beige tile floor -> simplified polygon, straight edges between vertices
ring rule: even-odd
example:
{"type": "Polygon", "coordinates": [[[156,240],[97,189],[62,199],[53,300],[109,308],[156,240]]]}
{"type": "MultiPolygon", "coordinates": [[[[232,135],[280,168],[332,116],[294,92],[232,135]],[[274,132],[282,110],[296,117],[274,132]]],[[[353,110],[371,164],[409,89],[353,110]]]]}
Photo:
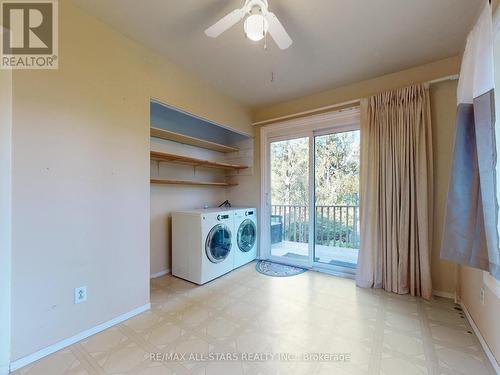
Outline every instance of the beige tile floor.
{"type": "Polygon", "coordinates": [[[451,301],[439,298],[429,302],[408,296],[400,296],[377,290],[356,289],[353,281],[310,271],[297,276],[286,278],[267,277],[257,273],[252,263],[201,287],[170,276],[155,279],[151,283],[152,310],[58,352],[16,372],[16,374],[42,375],[127,374],[149,375],[192,374],[218,375],[259,374],[444,374],[482,375],[494,373],[469,325],[451,301]],[[150,353],[190,353],[292,353],[299,356],[305,353],[349,353],[350,359],[344,362],[332,361],[151,361],[150,353]]]}

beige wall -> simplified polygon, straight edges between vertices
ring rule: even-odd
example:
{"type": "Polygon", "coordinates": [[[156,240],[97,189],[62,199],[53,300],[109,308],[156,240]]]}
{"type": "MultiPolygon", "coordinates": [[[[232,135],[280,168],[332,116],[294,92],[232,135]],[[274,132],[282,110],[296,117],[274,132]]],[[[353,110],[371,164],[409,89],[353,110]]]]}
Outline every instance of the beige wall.
{"type": "Polygon", "coordinates": [[[245,150],[241,159],[241,163],[252,167],[247,170],[243,170],[237,173],[233,180],[238,183],[238,186],[228,189],[226,193],[226,199],[239,206],[244,206],[256,208],[258,209],[260,204],[260,140],[258,137],[258,128],[255,128],[255,138],[251,141],[252,145],[250,146],[247,141],[243,141],[242,149],[245,150]]]}
{"type": "MultiPolygon", "coordinates": [[[[60,1],[60,69],[55,71],[15,71],[13,79],[13,196],[12,361],[20,358],[148,303],[150,266],[149,257],[150,217],[149,154],[149,98],[153,97],[180,108],[253,135],[249,110],[233,100],[215,91],[211,87],[81,11],[68,1],[60,1]],[[73,288],[87,284],[88,301],[78,305],[73,304],[73,288]]],[[[163,190],[163,201],[168,202],[168,190],[163,190]]]]}
{"type": "Polygon", "coordinates": [[[498,362],[500,363],[500,299],[483,281],[483,271],[464,266],[460,266],[460,293],[461,301],[467,309],[486,342],[488,346],[498,362]],[[482,288],[484,291],[484,305],[480,301],[480,292],[482,288]]]}
{"type": "Polygon", "coordinates": [[[421,82],[450,75],[457,74],[459,70],[459,57],[452,57],[443,60],[386,75],[330,90],[288,101],[258,108],[253,111],[253,121],[261,121],[305,111],[311,110],[330,105],[373,95],[382,91],[402,87],[421,82]]]}
{"type": "Polygon", "coordinates": [[[440,259],[440,251],[446,204],[453,152],[456,112],[456,100],[457,81],[448,81],[431,85],[430,91],[432,124],[433,128],[433,151],[434,173],[434,211],[433,252],[431,260],[431,271],[433,282],[433,290],[443,292],[451,295],[455,293],[456,277],[456,265],[440,259]]]}
{"type": "MultiPolygon", "coordinates": [[[[12,131],[12,76],[10,71],[0,70],[0,375],[8,374],[10,357],[11,305],[11,153],[12,131]]],[[[0,28],[0,38],[1,36],[1,26],[0,28]]]]}

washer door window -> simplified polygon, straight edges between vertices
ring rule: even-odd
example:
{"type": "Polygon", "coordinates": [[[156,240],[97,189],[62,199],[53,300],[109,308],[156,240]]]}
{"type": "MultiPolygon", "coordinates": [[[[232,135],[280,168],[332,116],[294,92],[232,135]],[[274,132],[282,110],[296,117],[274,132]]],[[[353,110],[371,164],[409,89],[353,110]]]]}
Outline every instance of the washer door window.
{"type": "Polygon", "coordinates": [[[249,219],[245,219],[240,225],[237,234],[237,241],[239,249],[243,252],[249,252],[253,247],[256,241],[256,227],[253,221],[249,219]]]}
{"type": "Polygon", "coordinates": [[[219,263],[223,261],[229,255],[231,248],[231,232],[227,226],[223,224],[218,224],[212,228],[207,237],[205,246],[206,254],[209,260],[214,263],[219,263]]]}

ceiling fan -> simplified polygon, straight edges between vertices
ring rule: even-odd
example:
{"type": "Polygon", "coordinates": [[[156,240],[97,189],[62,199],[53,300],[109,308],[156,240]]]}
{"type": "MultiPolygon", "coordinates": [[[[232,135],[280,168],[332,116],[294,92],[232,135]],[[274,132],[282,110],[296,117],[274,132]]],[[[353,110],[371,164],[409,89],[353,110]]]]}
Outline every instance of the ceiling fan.
{"type": "Polygon", "coordinates": [[[227,30],[246,17],[244,24],[244,29],[246,37],[254,41],[262,40],[268,32],[281,50],[287,49],[292,44],[292,40],[276,16],[272,12],[268,11],[268,4],[267,0],[246,0],[243,7],[235,10],[228,14],[212,26],[205,30],[205,34],[210,37],[215,38],[227,30]]]}

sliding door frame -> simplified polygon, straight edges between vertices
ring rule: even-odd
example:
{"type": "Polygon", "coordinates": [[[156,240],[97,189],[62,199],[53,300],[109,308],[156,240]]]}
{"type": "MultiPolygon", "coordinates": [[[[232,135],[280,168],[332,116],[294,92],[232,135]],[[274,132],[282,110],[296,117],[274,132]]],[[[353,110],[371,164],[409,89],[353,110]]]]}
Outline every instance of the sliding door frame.
{"type": "Polygon", "coordinates": [[[316,269],[320,271],[345,276],[344,270],[340,267],[313,262],[314,250],[315,217],[315,136],[355,130],[360,130],[360,111],[358,106],[352,108],[285,121],[261,127],[260,132],[261,166],[261,198],[259,214],[261,231],[260,235],[259,258],[272,260],[287,264],[300,266],[311,269],[316,269]],[[271,251],[270,225],[271,211],[271,198],[270,143],[289,139],[308,137],[309,143],[309,192],[308,196],[309,220],[308,257],[307,262],[301,261],[292,261],[279,257],[272,256],[271,251]]]}
{"type": "MultiPolygon", "coordinates": [[[[267,152],[267,163],[262,165],[263,169],[266,169],[267,183],[268,188],[263,196],[266,200],[266,211],[262,211],[267,220],[265,233],[267,231],[268,239],[267,246],[262,248],[262,242],[260,248],[266,251],[264,259],[268,259],[277,262],[285,264],[296,265],[302,267],[311,268],[312,262],[312,243],[309,238],[311,233],[311,221],[309,217],[308,253],[308,259],[304,261],[298,259],[292,262],[286,258],[272,255],[271,251],[270,230],[270,221],[272,205],[270,194],[271,182],[270,164],[271,160],[270,155],[270,147],[271,143],[302,138],[307,138],[308,144],[308,208],[310,208],[311,198],[311,192],[314,199],[314,193],[311,188],[311,178],[314,178],[313,161],[311,159],[311,151],[314,153],[312,141],[314,139],[312,130],[308,130],[301,132],[296,132],[286,135],[271,136],[267,138],[267,143],[265,147],[267,152]]],[[[260,220],[264,220],[263,216],[260,220]]]]}

